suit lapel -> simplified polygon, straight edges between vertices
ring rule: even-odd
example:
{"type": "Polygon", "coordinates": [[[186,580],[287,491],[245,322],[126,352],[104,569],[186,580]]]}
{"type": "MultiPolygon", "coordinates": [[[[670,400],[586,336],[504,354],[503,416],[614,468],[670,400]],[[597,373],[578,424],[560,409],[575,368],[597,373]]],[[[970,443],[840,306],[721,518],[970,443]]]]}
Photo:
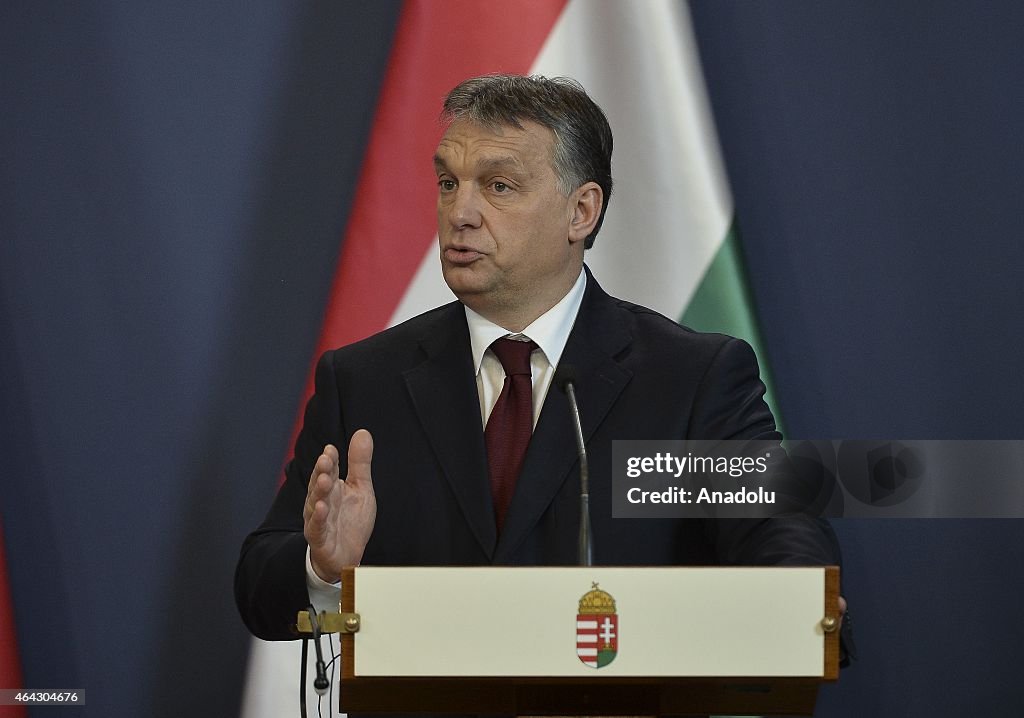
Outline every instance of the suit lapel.
{"type": "MultiPolygon", "coordinates": [[[[588,272],[588,286],[578,315],[559,364],[574,366],[576,371],[576,391],[585,441],[589,439],[605,419],[613,404],[632,376],[631,372],[623,369],[614,358],[631,342],[631,336],[615,303],[600,287],[588,272]]],[[[570,473],[577,461],[576,445],[570,420],[568,399],[558,387],[551,385],[530,444],[494,557],[494,563],[506,563],[549,506],[566,480],[576,473],[570,473]]]]}
{"type": "Polygon", "coordinates": [[[436,324],[419,340],[427,359],[403,374],[417,414],[459,505],[474,535],[487,556],[493,558],[496,542],[496,531],[491,494],[487,479],[488,473],[478,397],[467,326],[463,306],[456,302],[442,309],[436,324]]]}

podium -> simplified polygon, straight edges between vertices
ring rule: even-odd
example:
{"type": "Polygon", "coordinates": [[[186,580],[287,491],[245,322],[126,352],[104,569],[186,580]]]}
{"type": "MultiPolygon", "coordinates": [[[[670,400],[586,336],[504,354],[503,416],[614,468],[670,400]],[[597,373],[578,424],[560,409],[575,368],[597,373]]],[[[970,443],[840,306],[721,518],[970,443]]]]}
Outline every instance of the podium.
{"type": "MultiPolygon", "coordinates": [[[[831,567],[471,567],[357,567],[343,572],[340,612],[319,615],[321,630],[341,633],[342,661],[340,708],[344,712],[474,713],[571,716],[575,715],[812,714],[821,683],[838,679],[839,568],[831,567]]],[[[309,632],[309,616],[299,613],[298,630],[309,632]]]]}

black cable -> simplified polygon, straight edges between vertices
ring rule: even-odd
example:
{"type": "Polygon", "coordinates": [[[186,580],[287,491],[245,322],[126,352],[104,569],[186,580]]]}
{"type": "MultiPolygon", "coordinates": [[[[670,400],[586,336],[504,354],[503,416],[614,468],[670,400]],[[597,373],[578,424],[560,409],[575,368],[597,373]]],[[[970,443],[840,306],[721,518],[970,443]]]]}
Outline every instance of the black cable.
{"type": "MultiPolygon", "coordinates": [[[[319,638],[322,636],[317,615],[313,606],[309,604],[308,609],[313,637],[317,654],[318,682],[321,675],[333,675],[335,663],[340,659],[340,642],[339,645],[339,652],[335,653],[332,634],[327,634],[331,659],[325,666],[319,638]]],[[[300,713],[302,718],[307,718],[306,686],[308,657],[308,645],[309,639],[304,637],[302,643],[300,674],[300,713]]],[[[328,679],[325,688],[329,687],[329,716],[333,716],[333,709],[334,699],[333,695],[334,681],[328,679]]],[[[319,718],[323,718],[322,709],[322,700],[328,690],[317,690],[318,697],[317,710],[319,718]]]]}
{"type": "Polygon", "coordinates": [[[333,694],[334,676],[335,664],[339,662],[341,658],[339,642],[339,652],[335,653],[333,645],[333,636],[328,633],[329,646],[332,656],[331,660],[326,665],[326,669],[332,677],[331,694],[330,698],[331,704],[329,712],[329,716],[333,716],[333,709],[334,703],[333,694]]]}
{"type": "Polygon", "coordinates": [[[306,689],[308,646],[308,639],[303,637],[302,642],[299,695],[300,701],[300,712],[301,718],[307,718],[306,695],[306,689]]]}
{"type": "Polygon", "coordinates": [[[317,674],[313,684],[316,693],[320,696],[325,695],[331,683],[327,679],[323,657],[321,639],[322,635],[319,624],[319,618],[313,605],[309,604],[307,609],[309,614],[316,654],[316,670],[317,674]]]}

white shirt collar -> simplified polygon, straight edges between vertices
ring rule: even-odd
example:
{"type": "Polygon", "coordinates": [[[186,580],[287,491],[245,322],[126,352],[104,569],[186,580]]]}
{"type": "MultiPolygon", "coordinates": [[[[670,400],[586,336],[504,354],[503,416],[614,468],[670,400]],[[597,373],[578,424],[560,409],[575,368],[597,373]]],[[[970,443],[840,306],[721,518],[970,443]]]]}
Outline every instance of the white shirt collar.
{"type": "MultiPolygon", "coordinates": [[[[536,343],[543,352],[552,368],[557,365],[581,305],[586,285],[586,274],[581,270],[580,275],[571,289],[559,302],[524,329],[521,333],[536,343]]],[[[491,344],[496,340],[512,333],[488,320],[468,307],[464,307],[470,334],[475,373],[479,373],[484,354],[491,344]]]]}

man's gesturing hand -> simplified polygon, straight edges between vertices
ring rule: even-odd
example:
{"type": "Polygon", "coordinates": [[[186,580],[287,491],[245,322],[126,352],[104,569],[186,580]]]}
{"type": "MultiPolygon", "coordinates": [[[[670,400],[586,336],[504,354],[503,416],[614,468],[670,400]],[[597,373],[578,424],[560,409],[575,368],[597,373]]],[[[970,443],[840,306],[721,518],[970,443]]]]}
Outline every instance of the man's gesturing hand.
{"type": "Polygon", "coordinates": [[[353,566],[359,563],[374,526],[376,514],[376,502],[371,476],[371,465],[373,442],[371,434],[363,428],[353,434],[349,445],[347,475],[345,480],[340,480],[339,453],[334,445],[327,445],[315,464],[310,478],[304,510],[304,534],[310,548],[310,558],[313,569],[320,578],[329,582],[337,582],[343,566],[353,566]]]}

